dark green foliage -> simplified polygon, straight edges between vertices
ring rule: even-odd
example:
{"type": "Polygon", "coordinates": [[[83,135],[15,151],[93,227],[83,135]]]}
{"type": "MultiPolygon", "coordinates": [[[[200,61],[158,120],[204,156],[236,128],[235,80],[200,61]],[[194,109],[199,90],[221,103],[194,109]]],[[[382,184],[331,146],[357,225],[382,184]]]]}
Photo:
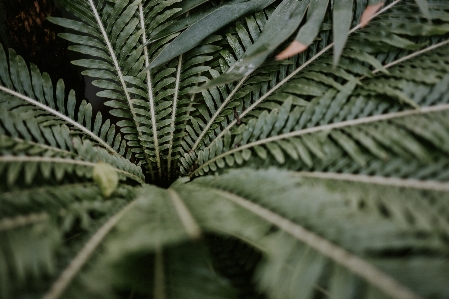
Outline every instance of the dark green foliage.
{"type": "Polygon", "coordinates": [[[94,115],[90,103],[75,101],[74,91],[66,91],[64,81],[51,78],[11,50],[0,49],[0,298],[177,298],[448,298],[449,186],[449,2],[441,0],[388,1],[364,29],[357,25],[366,7],[381,1],[311,0],[255,1],[59,0],[76,19],[49,17],[49,21],[68,29],[59,36],[71,42],[69,49],[79,54],[72,63],[83,68],[83,74],[92,78],[112,118],[100,113],[94,115]],[[278,62],[272,58],[294,40],[308,47],[301,54],[278,62]],[[119,177],[118,186],[104,179],[119,177]]]}

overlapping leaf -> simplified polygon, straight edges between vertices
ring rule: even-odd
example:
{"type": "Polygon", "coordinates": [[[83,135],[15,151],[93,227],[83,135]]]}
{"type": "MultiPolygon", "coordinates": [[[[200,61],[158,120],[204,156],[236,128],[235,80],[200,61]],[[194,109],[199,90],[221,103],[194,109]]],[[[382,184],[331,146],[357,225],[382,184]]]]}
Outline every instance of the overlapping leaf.
{"type": "Polygon", "coordinates": [[[269,298],[311,298],[329,294],[336,298],[444,298],[448,296],[447,277],[449,164],[448,85],[448,4],[444,1],[388,1],[363,30],[357,25],[366,7],[380,1],[166,1],[146,0],[142,1],[67,0],[61,2],[78,20],[51,18],[53,22],[69,29],[60,36],[72,42],[71,49],[86,56],[73,62],[95,81],[121,132],[99,114],[94,118],[88,102],[76,103],[73,93],[66,94],[62,80],[54,86],[49,76],[28,65],[11,50],[8,55],[0,51],[1,104],[0,117],[0,233],[0,283],[3,297],[85,298],[144,297],[167,298],[242,298],[246,287],[252,299],[260,293],[269,298]],[[304,53],[284,61],[269,61],[268,56],[299,30],[296,42],[304,45],[304,53]],[[103,180],[95,184],[90,176],[98,162],[111,164],[104,169],[119,173],[121,180],[106,195],[103,180]],[[137,187],[145,181],[168,187],[180,174],[192,176],[178,180],[165,190],[151,185],[137,187]],[[219,15],[230,16],[227,8],[244,8],[230,18],[211,20],[219,15]],[[166,56],[181,40],[189,43],[166,56]],[[211,88],[189,93],[204,82],[211,88]],[[163,58],[167,62],[149,69],[151,63],[163,58]],[[221,26],[201,27],[205,19],[221,26]],[[261,257],[255,276],[256,291],[250,280],[261,257]],[[262,169],[232,170],[244,166],[262,169]],[[241,81],[221,80],[228,75],[241,81]],[[279,171],[269,166],[297,171],[279,171]],[[206,173],[216,174],[197,179],[206,173]]]}
{"type": "MultiPolygon", "coordinates": [[[[377,157],[386,160],[388,155],[381,147],[394,144],[399,136],[406,136],[394,128],[390,129],[391,139],[382,141],[382,136],[390,136],[384,133],[376,134],[371,138],[365,134],[354,132],[348,135],[337,132],[329,134],[329,130],[347,126],[358,125],[365,123],[363,117],[372,116],[374,122],[381,121],[382,117],[377,118],[373,115],[405,109],[405,104],[413,107],[428,106],[432,97],[435,108],[428,107],[429,113],[444,111],[447,99],[443,96],[446,82],[447,63],[438,59],[445,50],[446,41],[427,48],[428,53],[409,61],[416,65],[423,63],[429,65],[430,61],[435,61],[435,68],[441,70],[440,75],[426,76],[411,76],[404,80],[394,79],[402,68],[408,68],[408,61],[399,63],[402,59],[387,65],[392,68],[387,71],[378,60],[369,54],[363,54],[355,45],[349,47],[358,52],[349,51],[347,55],[371,64],[386,74],[391,70],[392,74],[370,79],[372,75],[363,64],[349,65],[349,58],[343,58],[338,69],[332,70],[333,76],[326,75],[330,72],[322,63],[332,65],[329,58],[318,59],[322,66],[316,68],[313,64],[288,81],[281,81],[284,86],[277,86],[268,92],[251,105],[242,103],[250,107],[237,115],[241,117],[247,114],[255,117],[235,128],[238,121],[234,119],[220,134],[215,135],[215,141],[195,155],[184,155],[183,168],[186,173],[197,170],[197,174],[236,164],[240,165],[253,156],[265,160],[270,156],[275,158],[276,163],[290,165],[290,167],[312,167],[314,154],[319,161],[326,156],[324,148],[329,146],[326,140],[331,137],[333,146],[339,146],[358,164],[363,166],[370,157],[362,155],[363,150],[368,150],[377,157]],[[376,93],[384,94],[394,101],[382,102],[376,93]],[[429,98],[417,90],[430,90],[434,86],[429,98]],[[303,162],[299,165],[286,163],[290,159],[303,162]],[[343,79],[351,81],[344,85],[337,83],[343,79]],[[359,84],[356,78],[362,75],[363,82],[359,84]],[[273,109],[270,114],[262,109],[273,109]],[[338,111],[343,104],[347,108],[338,111]],[[282,107],[277,103],[284,101],[282,107]],[[234,130],[226,131],[233,126],[234,130]]],[[[424,154],[420,146],[410,143],[406,151],[411,151],[423,161],[429,161],[429,154],[424,154]]],[[[401,141],[415,139],[419,136],[411,136],[401,141]]],[[[404,151],[400,153],[395,150],[396,155],[407,155],[404,151]]],[[[385,59],[385,56],[377,55],[378,59],[385,59]]],[[[392,15],[397,16],[397,12],[393,10],[392,15]]],[[[366,123],[372,121],[368,117],[366,123]]],[[[400,112],[396,117],[402,117],[400,112]]]]}

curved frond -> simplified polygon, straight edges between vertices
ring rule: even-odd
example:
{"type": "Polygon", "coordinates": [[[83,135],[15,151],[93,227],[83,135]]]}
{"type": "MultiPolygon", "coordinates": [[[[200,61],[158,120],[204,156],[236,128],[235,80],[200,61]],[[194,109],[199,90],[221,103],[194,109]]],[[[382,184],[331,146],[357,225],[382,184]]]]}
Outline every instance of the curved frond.
{"type": "Polygon", "coordinates": [[[0,298],[220,298],[447,298],[449,220],[449,2],[442,0],[253,0],[165,0],[59,0],[73,19],[50,16],[49,21],[67,30],[59,34],[77,54],[72,63],[82,68],[82,75],[91,76],[110,118],[94,113],[88,101],[78,102],[61,80],[57,82],[10,50],[0,49],[0,298]]]}
{"type": "Polygon", "coordinates": [[[92,223],[96,222],[99,215],[108,214],[114,207],[122,201],[124,194],[132,195],[132,190],[126,187],[119,187],[114,194],[113,198],[106,201],[101,200],[100,192],[97,186],[92,184],[67,184],[54,187],[49,186],[3,192],[0,201],[0,236],[2,240],[0,254],[1,265],[0,280],[3,298],[13,298],[12,294],[25,291],[40,277],[44,276],[51,277],[58,274],[62,262],[60,254],[75,244],[63,240],[72,237],[74,227],[80,227],[78,234],[92,229],[92,223]],[[62,252],[61,246],[66,247],[62,252]]]}
{"type": "Polygon", "coordinates": [[[133,200],[132,202],[123,207],[118,213],[111,217],[109,219],[91,238],[88,242],[72,261],[69,265],[60,276],[60,278],[55,281],[47,294],[42,297],[47,299],[54,298],[59,298],[64,291],[89,258],[93,252],[99,245],[103,240],[108,233],[135,203],[133,200]]]}
{"type": "MultiPolygon", "coordinates": [[[[109,128],[108,124],[102,124],[102,114],[98,113],[92,124],[92,107],[84,101],[78,107],[73,91],[69,92],[67,98],[65,94],[64,82],[60,79],[54,89],[51,79],[47,73],[41,74],[35,65],[31,64],[29,69],[23,59],[12,50],[9,51],[8,59],[5,53],[3,47],[0,47],[0,58],[2,67],[1,76],[2,105],[8,105],[8,112],[16,111],[16,114],[21,113],[22,119],[33,118],[39,123],[43,123],[48,122],[50,116],[54,121],[58,121],[67,125],[75,130],[78,130],[88,138],[104,147],[111,152],[118,155],[119,150],[124,155],[124,149],[120,149],[120,139],[117,137],[114,144],[113,139],[116,135],[114,128],[109,128]],[[112,133],[112,138],[105,138],[106,132],[112,133]],[[75,117],[75,109],[78,109],[78,115],[75,117]],[[22,114],[26,111],[27,115],[22,114]]],[[[6,109],[1,113],[7,113],[6,109]]],[[[1,119],[5,124],[6,120],[1,119]]]]}
{"type": "Polygon", "coordinates": [[[176,61],[169,62],[167,66],[146,70],[150,63],[161,51],[164,44],[177,35],[172,34],[153,42],[148,42],[152,35],[169,25],[165,21],[182,9],[177,7],[179,1],[148,1],[128,3],[122,2],[116,4],[75,1],[76,3],[63,2],[74,14],[80,18],[81,22],[58,18],[50,18],[52,22],[70,29],[77,30],[77,34],[65,33],[60,36],[75,43],[70,49],[95,58],[77,60],[72,63],[88,68],[82,74],[98,78],[92,84],[104,90],[97,94],[108,99],[105,105],[111,107],[111,114],[122,119],[117,124],[121,129],[125,139],[134,156],[149,172],[153,181],[158,181],[167,176],[172,176],[179,171],[175,166],[180,154],[181,147],[179,140],[183,133],[189,113],[193,110],[191,96],[187,93],[188,89],[209,79],[206,73],[212,68],[203,64],[212,59],[211,54],[221,48],[208,44],[218,40],[212,36],[199,48],[180,56],[176,61]],[[81,8],[84,13],[79,12],[81,8]]]}
{"type": "Polygon", "coordinates": [[[56,269],[56,253],[61,241],[61,236],[50,219],[47,214],[33,214],[10,218],[4,218],[0,220],[0,259],[1,263],[0,270],[0,293],[3,298],[9,298],[11,293],[17,292],[17,289],[25,287],[28,282],[37,277],[54,273],[56,269]]]}
{"type": "MultiPolygon", "coordinates": [[[[367,76],[359,77],[360,82],[354,77],[344,85],[319,75],[317,68],[299,75],[299,79],[293,79],[267,100],[262,108],[269,107],[273,109],[270,114],[262,110],[252,115],[257,116],[230,133],[225,129],[207,149],[199,152],[196,157],[187,158],[183,162],[183,168],[188,171],[193,166],[205,165],[205,169],[197,168],[198,173],[207,172],[211,166],[213,171],[226,165],[232,166],[236,160],[240,164],[249,159],[253,150],[260,159],[266,159],[271,154],[279,164],[284,164],[286,159],[301,160],[310,169],[313,163],[311,153],[316,154],[318,158],[324,159],[323,147],[329,137],[342,146],[346,153],[360,164],[364,164],[360,148],[364,147],[374,155],[384,160],[388,158],[387,152],[381,150],[383,146],[393,147],[395,138],[404,137],[401,141],[409,140],[407,148],[420,158],[425,160],[424,153],[413,139],[424,137],[409,125],[405,125],[410,131],[407,138],[403,127],[408,116],[439,112],[443,113],[447,109],[445,93],[447,83],[447,62],[439,57],[446,51],[445,47],[447,40],[421,51],[418,57],[413,53],[397,59],[374,71],[376,77],[367,76]],[[425,65],[441,70],[439,74],[404,77],[397,79],[400,74],[410,68],[425,65]],[[425,107],[418,110],[397,112],[403,106],[380,98],[386,96],[400,103],[415,107],[425,107]],[[375,135],[368,136],[358,129],[372,127],[359,125],[372,123],[376,129],[367,129],[375,135]],[[315,96],[309,103],[301,98],[305,96],[315,96]],[[390,130],[387,134],[373,133],[376,130],[390,130]],[[396,118],[401,119],[401,126],[395,121],[387,121],[396,118]],[[327,85],[327,93],[318,89],[327,85]],[[328,131],[343,128],[344,135],[337,131],[328,131]],[[346,105],[346,109],[337,111],[342,105],[346,105]],[[380,77],[378,71],[383,69],[384,73],[380,77]],[[283,100],[282,107],[275,102],[283,100]],[[386,129],[386,123],[392,124],[386,129]],[[313,85],[304,86],[306,82],[313,85]],[[239,157],[232,156],[238,152],[239,157]],[[375,125],[380,122],[385,125],[375,125]],[[296,136],[303,136],[299,140],[296,136]],[[426,88],[429,93],[423,92],[426,88]]],[[[438,142],[433,138],[433,144],[440,148],[444,142],[438,142]]],[[[410,123],[415,120],[420,117],[410,117],[410,123]]],[[[429,133],[425,139],[432,138],[429,133]]],[[[235,119],[228,127],[236,123],[235,119]]],[[[401,155],[408,155],[402,151],[401,155]]]]}
{"type": "MultiPolygon", "coordinates": [[[[445,252],[444,237],[433,233],[434,227],[428,224],[431,218],[438,217],[442,220],[441,227],[446,232],[447,225],[443,211],[438,212],[438,205],[447,199],[447,193],[430,191],[425,197],[415,192],[405,192],[399,188],[370,186],[374,192],[366,192],[365,186],[341,185],[336,188],[325,188],[318,182],[303,181],[294,174],[271,169],[267,171],[240,170],[216,177],[206,177],[198,179],[184,187],[205,186],[199,190],[213,192],[216,196],[225,199],[277,227],[278,232],[269,233],[263,238],[256,234],[249,238],[249,244],[258,243],[267,255],[267,263],[259,278],[260,286],[275,298],[296,298],[301,285],[301,293],[316,293],[315,285],[323,287],[333,293],[343,284],[333,285],[343,269],[352,273],[394,298],[415,298],[437,296],[445,296],[440,292],[442,286],[435,288],[433,296],[426,287],[425,277],[417,271],[409,281],[401,275],[392,278],[390,274],[377,267],[383,259],[390,261],[403,259],[394,253],[413,248],[415,253],[409,253],[408,260],[419,260],[429,252],[435,252],[432,263],[438,261],[446,263],[437,252],[445,252]],[[430,216],[424,209],[429,209],[440,216],[430,216]],[[328,269],[330,260],[335,273],[329,274],[328,269]],[[419,284],[414,284],[418,275],[421,280],[419,284]],[[416,236],[416,231],[422,231],[420,237],[416,236]],[[286,279],[285,273],[290,273],[286,279]],[[273,179],[277,183],[272,185],[273,179]]],[[[356,284],[344,284],[346,293],[356,291],[356,284]]],[[[356,296],[360,298],[370,298],[371,287],[356,296]]],[[[193,199],[186,202],[192,206],[197,205],[193,199]]],[[[254,225],[252,221],[247,221],[246,227],[254,225]]],[[[211,200],[220,200],[211,196],[211,200]]],[[[209,221],[215,221],[210,216],[209,221]]]]}
{"type": "Polygon", "coordinates": [[[58,298],[86,262],[90,255],[113,226],[117,226],[115,232],[105,244],[104,252],[98,263],[98,273],[109,273],[103,276],[112,284],[119,288],[134,287],[137,292],[152,294],[158,298],[183,298],[187,296],[196,296],[208,298],[236,298],[232,289],[227,282],[214,273],[208,265],[208,252],[203,244],[185,242],[189,240],[196,240],[199,236],[199,228],[182,199],[174,189],[165,190],[151,186],[146,186],[140,190],[135,199],[111,219],[92,237],[65,271],[44,298],[58,298]],[[148,266],[146,273],[134,272],[135,266],[144,264],[148,266]],[[154,238],[145,238],[150,230],[154,238]]]}
{"type": "MultiPolygon", "coordinates": [[[[59,127],[53,127],[53,130],[45,130],[47,138],[57,136],[59,143],[51,146],[18,138],[13,138],[0,134],[0,139],[2,142],[0,146],[0,175],[6,172],[7,182],[10,186],[14,185],[19,178],[23,177],[25,184],[29,185],[36,180],[48,180],[55,179],[60,182],[66,174],[74,173],[77,176],[91,178],[93,167],[99,162],[104,162],[113,165],[122,179],[128,177],[141,183],[143,182],[140,169],[128,161],[116,156],[110,154],[105,150],[101,148],[95,147],[88,141],[83,142],[75,138],[70,141],[69,131],[66,127],[65,136],[62,129],[56,130],[59,127]],[[69,150],[64,148],[68,139],[71,148],[69,150]],[[63,147],[61,150],[60,143],[63,147]]],[[[55,139],[48,139],[51,140],[56,143],[55,139]]]]}
{"type": "Polygon", "coordinates": [[[74,64],[89,68],[82,73],[90,77],[99,78],[92,83],[103,89],[97,95],[111,99],[105,104],[113,108],[110,113],[124,119],[116,125],[120,127],[128,146],[134,154],[140,154],[151,167],[150,158],[142,147],[141,142],[143,131],[138,129],[143,125],[137,117],[138,110],[132,94],[132,85],[141,83],[141,79],[135,78],[140,71],[143,63],[141,55],[142,49],[135,46],[144,31],[137,29],[140,20],[135,16],[141,1],[136,1],[132,3],[121,2],[114,5],[101,2],[97,4],[92,1],[85,2],[81,1],[70,2],[62,1],[75,16],[80,18],[81,22],[51,17],[51,21],[62,26],[79,31],[81,34],[64,33],[59,35],[64,38],[77,44],[69,49],[95,57],[91,59],[73,60],[74,64]],[[129,7],[124,7],[129,3],[129,7]],[[105,10],[104,14],[100,13],[105,10]]]}

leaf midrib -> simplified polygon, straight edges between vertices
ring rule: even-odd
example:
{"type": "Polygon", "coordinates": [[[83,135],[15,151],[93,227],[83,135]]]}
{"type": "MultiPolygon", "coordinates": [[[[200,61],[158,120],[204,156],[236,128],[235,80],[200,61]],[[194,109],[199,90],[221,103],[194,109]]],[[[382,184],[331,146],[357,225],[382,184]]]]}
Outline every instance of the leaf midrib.
{"type": "Polygon", "coordinates": [[[266,138],[240,146],[217,156],[203,164],[192,172],[193,175],[197,173],[206,166],[228,155],[256,146],[284,139],[286,139],[312,133],[316,133],[336,129],[381,121],[389,120],[414,115],[421,115],[427,113],[439,112],[442,111],[449,110],[449,104],[435,105],[437,106],[424,107],[418,110],[409,110],[378,115],[362,118],[323,125],[311,128],[303,129],[266,138]]]}
{"type": "Polygon", "coordinates": [[[135,200],[127,204],[114,215],[94,234],[61,274],[53,284],[48,292],[43,297],[43,299],[56,299],[60,297],[75,277],[84,266],[95,250],[102,242],[108,234],[116,225],[119,221],[138,201],[136,198],[135,200]]]}
{"type": "Polygon", "coordinates": [[[116,151],[107,143],[99,137],[82,125],[61,113],[37,101],[19,93],[0,85],[0,90],[1,90],[12,95],[28,102],[33,105],[38,107],[50,113],[63,120],[67,123],[75,127],[80,130],[87,135],[100,144],[115,155],[119,156],[123,158],[120,154],[116,151]]]}
{"type": "MultiPolygon", "coordinates": [[[[72,152],[62,149],[44,144],[38,143],[31,141],[26,140],[19,138],[13,137],[15,138],[12,138],[15,142],[29,145],[34,147],[38,147],[45,150],[48,150],[59,153],[69,156],[76,157],[76,153],[72,152]]],[[[24,150],[27,151],[28,149],[24,150]]]]}
{"type": "Polygon", "coordinates": [[[402,299],[421,299],[421,297],[413,292],[408,288],[400,283],[390,276],[356,255],[351,253],[343,248],[312,232],[282,216],[264,207],[238,195],[218,189],[210,188],[211,191],[229,200],[254,214],[255,214],[281,229],[296,239],[304,243],[320,253],[353,272],[381,290],[393,298],[402,299]]]}
{"type": "Polygon", "coordinates": [[[249,76],[244,76],[239,82],[233,89],[232,91],[225,100],[216,111],[203,129],[200,135],[197,139],[195,143],[192,147],[190,151],[194,151],[197,148],[201,141],[207,133],[209,129],[212,125],[215,120],[219,115],[221,112],[232,99],[232,98],[235,94],[240,88],[249,76]]]}
{"type": "MultiPolygon", "coordinates": [[[[21,162],[29,162],[50,163],[54,163],[67,164],[78,165],[82,166],[95,167],[97,163],[87,161],[77,160],[65,158],[45,157],[39,156],[0,156],[0,162],[8,163],[21,162]]],[[[119,172],[132,179],[142,184],[144,183],[142,179],[135,175],[126,171],[113,167],[115,171],[119,172]]]]}
{"type": "Polygon", "coordinates": [[[377,175],[373,176],[362,174],[341,173],[329,172],[313,172],[302,171],[298,172],[294,172],[293,175],[308,178],[313,178],[337,181],[343,181],[378,185],[385,186],[390,186],[395,187],[416,189],[421,190],[431,190],[436,191],[449,192],[449,183],[445,182],[430,180],[407,179],[394,177],[386,177],[377,175]]]}
{"type": "MultiPolygon", "coordinates": [[[[155,112],[154,95],[152,89],[151,73],[148,68],[146,72],[147,76],[148,98],[150,109],[152,128],[154,147],[155,149],[156,161],[158,169],[159,177],[162,177],[161,161],[160,156],[157,128],[155,112]]],[[[144,52],[145,62],[146,69],[150,64],[149,60],[147,43],[145,27],[144,17],[142,4],[139,4],[139,17],[140,25],[143,30],[142,37],[142,44],[146,46],[143,47],[144,52]]],[[[152,166],[148,156],[144,148],[144,153],[145,153],[152,177],[154,180],[154,175],[152,170],[152,166]]]]}
{"type": "Polygon", "coordinates": [[[175,122],[176,118],[177,108],[179,93],[179,89],[181,78],[181,71],[182,67],[183,55],[180,55],[178,59],[178,64],[175,85],[175,93],[173,99],[171,124],[170,127],[171,128],[169,146],[168,158],[167,159],[168,175],[170,176],[173,147],[173,143],[175,127],[175,122]]]}
{"type": "MultiPolygon", "coordinates": [[[[134,124],[135,124],[137,133],[139,137],[140,142],[142,138],[142,134],[139,129],[140,126],[137,120],[136,114],[129,94],[127,88],[126,84],[115,53],[111,43],[102,22],[94,3],[93,4],[93,0],[88,0],[95,18],[98,26],[100,30],[109,52],[115,68],[121,84],[131,112],[134,124]]],[[[143,153],[146,159],[147,164],[151,167],[151,162],[147,153],[146,153],[145,149],[141,144],[143,153]]]]}
{"type": "Polygon", "coordinates": [[[4,218],[0,220],[0,232],[18,228],[19,227],[21,227],[38,223],[43,222],[49,219],[49,215],[45,212],[42,212],[38,213],[32,213],[25,215],[21,215],[9,218],[4,218]]]}
{"type": "MultiPolygon", "coordinates": [[[[298,73],[325,53],[334,46],[335,42],[332,42],[311,58],[292,72],[268,91],[262,96],[239,115],[240,120],[249,113],[258,105],[277,90],[298,73]]],[[[237,120],[233,120],[221,133],[217,135],[213,141],[209,144],[208,148],[218,139],[220,138],[237,123],[237,120]]],[[[402,0],[397,0],[385,7],[372,16],[371,20],[394,6],[402,0]]],[[[363,27],[359,24],[354,27],[348,32],[348,36],[359,29],[363,27]]]]}

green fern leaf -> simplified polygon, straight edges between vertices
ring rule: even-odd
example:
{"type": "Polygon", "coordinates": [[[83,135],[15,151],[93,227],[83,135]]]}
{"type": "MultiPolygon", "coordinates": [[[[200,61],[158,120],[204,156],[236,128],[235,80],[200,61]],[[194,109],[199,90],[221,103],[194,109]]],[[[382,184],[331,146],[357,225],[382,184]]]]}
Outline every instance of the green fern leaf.
{"type": "Polygon", "coordinates": [[[69,49],[77,53],[72,63],[81,69],[82,75],[93,77],[102,112],[86,100],[80,100],[59,81],[23,60],[15,51],[0,49],[0,298],[327,298],[448,298],[448,210],[449,178],[449,57],[449,3],[440,0],[368,1],[330,1],[300,0],[254,1],[60,0],[70,19],[52,16],[47,19],[66,30],[58,35],[69,42],[69,49]],[[272,57],[285,46],[287,51],[272,57]]]}

